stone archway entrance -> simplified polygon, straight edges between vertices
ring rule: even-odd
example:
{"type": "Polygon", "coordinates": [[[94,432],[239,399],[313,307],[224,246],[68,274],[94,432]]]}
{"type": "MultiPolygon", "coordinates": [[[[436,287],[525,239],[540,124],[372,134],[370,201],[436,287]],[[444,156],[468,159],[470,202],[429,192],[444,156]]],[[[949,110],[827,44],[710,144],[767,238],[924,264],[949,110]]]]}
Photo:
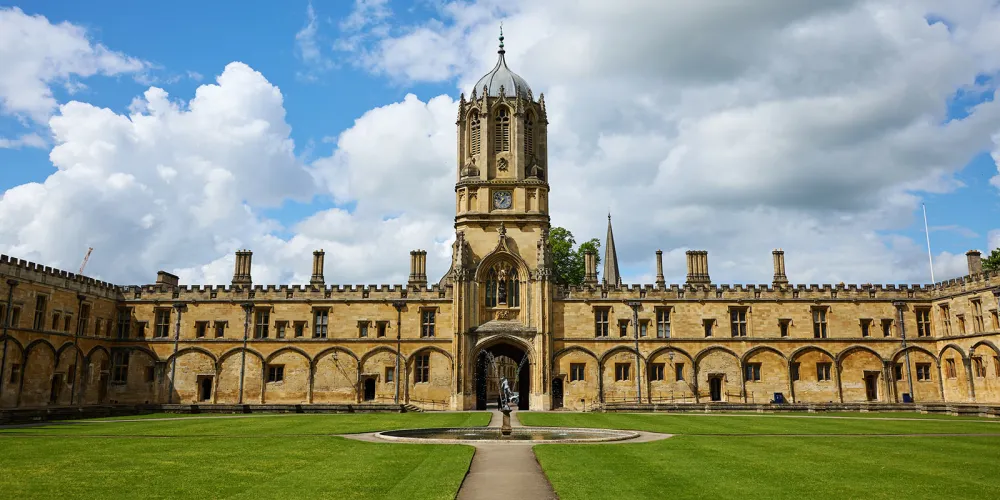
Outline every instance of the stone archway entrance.
{"type": "Polygon", "coordinates": [[[529,410],[530,392],[531,364],[524,349],[508,342],[501,342],[482,349],[477,356],[475,363],[475,372],[476,406],[477,410],[486,410],[488,405],[496,405],[499,401],[499,390],[501,377],[506,377],[518,395],[518,410],[529,410]]]}

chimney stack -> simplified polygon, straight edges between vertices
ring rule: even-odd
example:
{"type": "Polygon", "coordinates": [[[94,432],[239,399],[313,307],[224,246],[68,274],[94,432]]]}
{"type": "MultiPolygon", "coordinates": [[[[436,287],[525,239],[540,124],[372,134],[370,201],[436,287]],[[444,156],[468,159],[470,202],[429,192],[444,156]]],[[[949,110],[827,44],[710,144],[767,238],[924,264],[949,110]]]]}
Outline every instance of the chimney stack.
{"type": "Polygon", "coordinates": [[[596,256],[592,250],[588,249],[584,254],[585,273],[584,280],[584,285],[596,285],[598,281],[597,277],[596,256]]]}
{"type": "Polygon", "coordinates": [[[157,275],[156,285],[163,285],[171,287],[175,287],[179,286],[179,277],[170,273],[160,270],[157,275]]]}
{"type": "Polygon", "coordinates": [[[251,271],[252,251],[246,250],[240,250],[236,252],[236,258],[233,277],[232,281],[232,285],[251,286],[252,284],[251,271]]]}
{"type": "Polygon", "coordinates": [[[978,250],[971,250],[966,253],[968,264],[968,275],[975,275],[979,274],[983,272],[981,252],[978,250]]]}
{"type": "Polygon", "coordinates": [[[313,252],[313,256],[312,275],[310,281],[310,285],[321,287],[325,286],[324,271],[324,266],[325,254],[324,250],[321,249],[313,252]]]}
{"type": "Polygon", "coordinates": [[[665,288],[665,280],[663,272],[662,257],[662,250],[657,249],[656,254],[656,286],[659,288],[665,288]]]}
{"type": "Polygon", "coordinates": [[[785,266],[784,251],[780,249],[776,249],[772,251],[773,257],[773,265],[774,269],[773,286],[786,285],[789,283],[785,271],[785,266]]]}
{"type": "Polygon", "coordinates": [[[426,250],[415,250],[410,252],[411,258],[410,269],[411,269],[408,282],[408,286],[426,287],[427,283],[426,270],[426,250]]]}
{"type": "Polygon", "coordinates": [[[708,252],[703,250],[690,250],[686,252],[687,260],[687,270],[688,268],[687,281],[688,284],[710,284],[710,279],[708,269],[708,252]]]}

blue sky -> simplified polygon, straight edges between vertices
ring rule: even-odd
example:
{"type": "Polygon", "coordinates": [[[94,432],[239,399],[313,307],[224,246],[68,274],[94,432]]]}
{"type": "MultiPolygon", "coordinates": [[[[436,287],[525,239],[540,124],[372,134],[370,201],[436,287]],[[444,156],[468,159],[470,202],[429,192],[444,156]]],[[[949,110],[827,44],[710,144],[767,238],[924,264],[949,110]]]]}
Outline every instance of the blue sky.
{"type": "MultiPolygon", "coordinates": [[[[296,158],[303,166],[358,153],[337,150],[336,139],[368,112],[373,119],[390,111],[378,109],[403,101],[407,94],[415,94],[424,110],[432,108],[428,101],[442,94],[457,100],[460,85],[489,69],[493,47],[460,47],[443,60],[471,61],[473,67],[438,71],[439,77],[418,76],[420,61],[392,62],[384,41],[418,45],[420,28],[441,32],[423,43],[431,49],[414,57],[431,59],[453,49],[456,43],[434,50],[434,43],[481,41],[503,20],[514,34],[510,41],[512,66],[540,91],[573,96],[573,89],[563,90],[579,68],[559,69],[566,58],[552,56],[552,38],[517,33],[545,20],[543,7],[480,7],[475,3],[389,1],[383,6],[391,13],[352,32],[341,27],[363,2],[344,1],[286,2],[112,2],[28,1],[15,4],[28,15],[42,15],[52,24],[67,22],[84,29],[90,42],[151,64],[141,75],[127,72],[111,76],[72,77],[68,80],[87,86],[71,94],[61,80],[50,87],[58,104],[78,100],[125,115],[132,101],[152,85],[166,90],[174,101],[187,104],[201,85],[210,84],[234,61],[243,62],[280,90],[296,158]],[[295,36],[308,25],[310,4],[317,18],[315,39],[324,63],[304,60],[295,36]],[[351,35],[361,35],[360,49],[376,61],[359,65],[361,53],[335,49],[335,43],[351,35]],[[561,80],[558,71],[568,71],[561,80]]],[[[971,141],[979,145],[954,152],[948,158],[964,158],[963,165],[941,165],[953,171],[956,185],[939,193],[927,188],[926,178],[913,179],[920,187],[907,191],[926,203],[934,254],[962,255],[974,247],[988,252],[988,238],[1000,219],[1000,199],[990,181],[997,173],[988,141],[971,141]]],[[[641,225],[630,225],[628,208],[615,219],[623,272],[628,277],[649,279],[654,248],[699,248],[702,243],[668,228],[659,231],[656,241],[643,241],[641,225]]],[[[294,225],[311,216],[339,208],[353,214],[360,204],[370,206],[372,200],[353,195],[336,197],[330,190],[318,189],[310,202],[286,199],[280,208],[253,207],[256,217],[280,223],[268,231],[287,243],[296,237],[294,225]]],[[[966,121],[984,103],[991,103],[996,85],[996,68],[985,64],[972,78],[955,85],[938,103],[942,134],[948,123],[966,121]]],[[[0,148],[0,192],[32,182],[43,182],[56,171],[49,157],[49,147],[0,148]]],[[[570,226],[580,241],[605,234],[600,210],[580,207],[560,198],[575,189],[586,189],[567,167],[562,187],[558,171],[553,174],[553,224],[570,226]]],[[[871,224],[885,246],[885,255],[908,252],[906,281],[928,273],[914,268],[913,250],[893,240],[902,236],[925,251],[923,222],[918,204],[909,206],[909,216],[901,218],[895,211],[889,228],[871,224]]],[[[576,150],[604,153],[589,130],[577,133],[570,108],[567,122],[552,124],[552,150],[566,149],[552,164],[583,168],[590,156],[574,156],[570,141],[583,141],[576,150]]],[[[33,131],[49,139],[46,126],[10,113],[0,113],[0,138],[14,138],[33,131]]],[[[740,259],[721,250],[730,281],[760,281],[766,270],[738,271],[740,259]]],[[[441,244],[448,237],[449,213],[437,211],[437,230],[417,245],[441,244]]],[[[145,263],[205,276],[193,262],[172,262],[164,257],[145,263]]],[[[28,243],[8,241],[7,246],[62,264],[70,259],[47,254],[28,243]]],[[[394,206],[380,205],[375,220],[384,221],[408,213],[406,202],[394,206]]],[[[831,272],[810,271],[807,275],[835,279],[839,276],[854,277],[850,260],[831,272]]],[[[945,15],[925,14],[929,24],[945,22],[952,31],[957,22],[945,15]]],[[[823,242],[816,242],[807,265],[820,267],[823,242]]],[[[769,235],[772,247],[787,246],[794,235],[769,235]]],[[[453,193],[448,190],[422,195],[441,197],[447,206],[453,193]]],[[[862,243],[863,227],[844,233],[862,243]]],[[[615,198],[631,196],[627,189],[600,195],[615,198]]],[[[401,276],[406,270],[374,272],[376,276],[401,276]]],[[[733,213],[769,205],[761,199],[733,213]]],[[[99,271],[114,274],[110,263],[96,263],[99,271]]],[[[613,123],[630,113],[623,111],[614,118],[594,123],[613,123]]],[[[663,81],[666,87],[679,77],[668,72],[663,81]]],[[[555,29],[587,31],[586,27],[570,26],[555,29]]],[[[794,207],[794,213],[810,213],[809,207],[794,207]]],[[[210,261],[221,270],[222,254],[210,261]]],[[[809,164],[811,157],[786,159],[809,164]]],[[[754,257],[767,266],[767,254],[754,257]]],[[[654,167],[662,158],[650,158],[647,163],[654,167]]],[[[655,112],[661,115],[673,113],[670,107],[655,112]]],[[[592,64],[597,67],[601,55],[594,54],[592,64]]],[[[877,269],[875,260],[861,267],[877,269]]],[[[900,191],[900,182],[885,188],[900,191]]],[[[861,165],[857,168],[881,168],[877,165],[861,165]]],[[[594,132],[612,136],[614,130],[594,132]]],[[[564,34],[562,44],[573,38],[564,34]]]]}
{"type": "MultiPolygon", "coordinates": [[[[66,21],[86,28],[94,41],[157,65],[150,73],[157,79],[149,84],[163,88],[175,98],[189,99],[199,85],[213,80],[229,62],[242,61],[263,74],[281,90],[297,153],[306,160],[330,154],[335,146],[323,138],[334,137],[370,109],[400,100],[408,93],[429,96],[456,92],[454,83],[401,85],[342,62],[310,81],[300,76],[307,68],[296,54],[295,34],[305,27],[308,2],[211,2],[177,1],[164,6],[140,2],[98,2],[94,4],[71,1],[27,2],[15,4],[28,14],[42,14],[54,24],[66,21]],[[189,71],[201,75],[200,81],[190,77],[189,71]]],[[[125,114],[132,99],[150,86],[125,76],[87,78],[87,90],[71,95],[58,85],[52,89],[59,102],[78,99],[125,114]]],[[[0,149],[0,164],[8,166],[0,180],[0,191],[27,182],[41,182],[53,171],[47,149],[0,149]]],[[[354,6],[348,1],[318,1],[313,3],[322,30],[331,40],[339,34],[339,21],[349,15],[354,6]]],[[[312,204],[289,202],[284,209],[266,210],[267,214],[285,224],[290,224],[320,209],[336,206],[328,197],[318,196],[312,204]]],[[[24,133],[24,128],[14,117],[0,117],[0,138],[24,133]]],[[[350,210],[350,204],[340,205],[350,210]]]]}

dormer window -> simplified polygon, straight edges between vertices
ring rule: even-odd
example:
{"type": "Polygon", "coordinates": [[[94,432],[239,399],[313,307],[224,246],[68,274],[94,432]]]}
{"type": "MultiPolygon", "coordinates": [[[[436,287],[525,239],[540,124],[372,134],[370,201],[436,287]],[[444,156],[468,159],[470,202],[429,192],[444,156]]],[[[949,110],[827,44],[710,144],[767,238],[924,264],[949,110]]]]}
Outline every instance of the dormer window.
{"type": "Polygon", "coordinates": [[[497,111],[495,119],[495,135],[494,142],[495,152],[506,152],[510,151],[510,115],[506,107],[500,107],[497,111]]]}

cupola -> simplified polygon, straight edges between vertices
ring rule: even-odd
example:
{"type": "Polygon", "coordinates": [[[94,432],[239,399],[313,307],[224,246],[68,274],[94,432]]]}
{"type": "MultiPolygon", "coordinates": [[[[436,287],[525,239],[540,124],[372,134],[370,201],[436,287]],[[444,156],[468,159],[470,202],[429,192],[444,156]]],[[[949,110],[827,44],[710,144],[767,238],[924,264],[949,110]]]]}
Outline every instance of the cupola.
{"type": "Polygon", "coordinates": [[[487,97],[499,97],[501,86],[506,96],[511,97],[515,96],[530,100],[532,99],[531,89],[525,80],[510,69],[505,61],[504,38],[501,30],[497,65],[476,83],[474,90],[476,95],[481,96],[485,86],[487,97]]]}

